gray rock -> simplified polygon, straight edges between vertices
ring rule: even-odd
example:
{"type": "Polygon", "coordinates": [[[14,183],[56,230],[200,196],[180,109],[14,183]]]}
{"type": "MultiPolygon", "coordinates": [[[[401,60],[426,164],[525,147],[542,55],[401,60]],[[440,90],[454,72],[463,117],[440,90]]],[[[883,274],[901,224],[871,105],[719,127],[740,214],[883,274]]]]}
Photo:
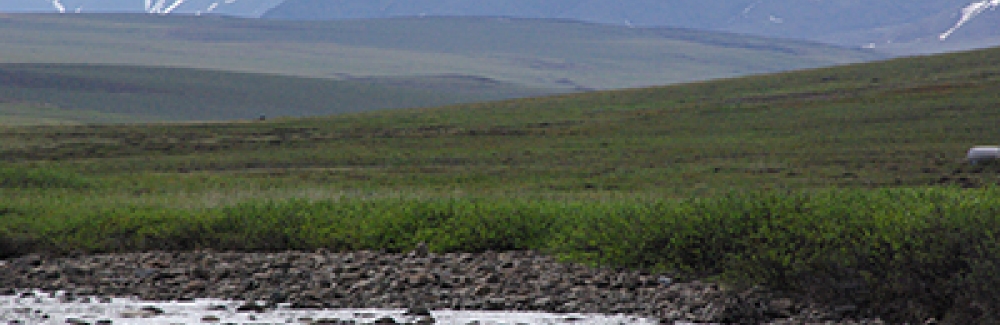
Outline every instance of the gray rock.
{"type": "Polygon", "coordinates": [[[140,312],[146,313],[150,315],[156,316],[157,315],[161,315],[165,313],[163,310],[157,307],[153,306],[144,306],[139,309],[140,312]]]}
{"type": "Polygon", "coordinates": [[[372,324],[382,325],[387,324],[399,324],[393,318],[389,317],[383,317],[376,319],[372,324]]]}
{"type": "Polygon", "coordinates": [[[428,256],[429,252],[428,246],[425,242],[421,242],[417,244],[417,245],[414,249],[407,254],[407,257],[424,257],[428,256]]]}
{"type": "Polygon", "coordinates": [[[405,314],[405,315],[410,316],[431,316],[430,310],[428,308],[422,307],[412,307],[408,309],[407,310],[405,314]]]}
{"type": "Polygon", "coordinates": [[[261,313],[266,311],[267,307],[263,305],[257,304],[253,302],[249,302],[237,307],[236,311],[239,312],[254,312],[261,313]]]}

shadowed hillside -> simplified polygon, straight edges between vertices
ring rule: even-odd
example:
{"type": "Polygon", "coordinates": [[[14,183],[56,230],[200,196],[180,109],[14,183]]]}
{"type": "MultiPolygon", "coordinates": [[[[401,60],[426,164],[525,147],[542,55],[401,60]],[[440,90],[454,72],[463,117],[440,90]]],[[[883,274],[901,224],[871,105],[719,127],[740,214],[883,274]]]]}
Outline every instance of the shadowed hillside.
{"type": "Polygon", "coordinates": [[[381,109],[422,107],[464,102],[470,102],[549,94],[558,90],[532,89],[478,77],[454,76],[431,76],[416,78],[373,78],[353,80],[336,80],[175,68],[168,68],[51,64],[0,64],[0,111],[5,113],[0,119],[0,124],[47,124],[74,123],[254,119],[262,115],[272,117],[295,117],[325,115],[381,109]]]}

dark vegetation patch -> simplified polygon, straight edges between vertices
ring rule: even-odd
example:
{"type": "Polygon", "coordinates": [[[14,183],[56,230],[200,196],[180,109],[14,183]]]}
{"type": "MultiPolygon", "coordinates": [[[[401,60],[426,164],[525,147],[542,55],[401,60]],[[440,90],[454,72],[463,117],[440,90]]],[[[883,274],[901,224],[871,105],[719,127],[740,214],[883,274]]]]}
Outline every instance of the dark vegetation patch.
{"type": "Polygon", "coordinates": [[[961,164],[956,166],[950,170],[939,171],[938,169],[930,168],[924,170],[925,173],[940,173],[941,175],[937,182],[938,184],[945,185],[957,186],[965,188],[976,188],[1000,186],[1000,163],[994,162],[986,162],[974,165],[968,164],[961,164]]]}
{"type": "Polygon", "coordinates": [[[155,93],[160,92],[155,89],[145,88],[140,85],[97,78],[91,78],[53,73],[38,72],[10,67],[0,69],[0,87],[9,88],[46,88],[67,91],[98,92],[115,94],[124,93],[155,93]]]}

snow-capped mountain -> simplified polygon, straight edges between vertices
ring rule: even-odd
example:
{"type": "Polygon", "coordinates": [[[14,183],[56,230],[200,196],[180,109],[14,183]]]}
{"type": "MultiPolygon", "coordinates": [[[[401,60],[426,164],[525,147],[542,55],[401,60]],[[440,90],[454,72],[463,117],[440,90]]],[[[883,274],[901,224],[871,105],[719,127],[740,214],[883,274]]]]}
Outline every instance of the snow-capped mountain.
{"type": "Polygon", "coordinates": [[[244,17],[259,17],[272,8],[279,4],[284,0],[5,0],[0,5],[0,12],[47,12],[70,13],[138,13],[143,12],[153,14],[187,14],[191,15],[206,14],[214,14],[244,17]]]}
{"type": "Polygon", "coordinates": [[[936,52],[969,48],[1000,45],[1000,0],[679,0],[0,0],[0,12],[142,12],[154,14],[208,14],[298,20],[318,20],[434,16],[479,16],[560,19],[642,27],[677,27],[730,32],[775,37],[811,40],[848,46],[872,48],[901,53],[936,52]]]}
{"type": "Polygon", "coordinates": [[[960,43],[972,46],[979,41],[1000,43],[1000,19],[993,14],[1000,5],[1000,0],[865,0],[631,0],[332,0],[287,0],[266,14],[264,18],[285,19],[345,19],[414,16],[492,16],[570,19],[599,23],[649,27],[678,27],[811,40],[857,47],[892,48],[907,45],[933,48],[960,43]]]}
{"type": "Polygon", "coordinates": [[[979,2],[975,2],[967,6],[962,9],[962,14],[958,22],[951,28],[939,36],[940,40],[945,40],[948,38],[961,28],[978,17],[985,12],[989,10],[990,11],[996,10],[997,7],[1000,7],[1000,0],[986,0],[979,2]]]}

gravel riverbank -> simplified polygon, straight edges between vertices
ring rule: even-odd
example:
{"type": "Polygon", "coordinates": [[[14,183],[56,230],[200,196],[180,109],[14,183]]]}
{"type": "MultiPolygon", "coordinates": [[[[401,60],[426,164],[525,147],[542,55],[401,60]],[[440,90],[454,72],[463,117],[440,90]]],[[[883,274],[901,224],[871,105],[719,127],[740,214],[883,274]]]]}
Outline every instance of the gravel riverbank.
{"type": "Polygon", "coordinates": [[[596,268],[559,262],[548,256],[532,252],[432,254],[419,249],[405,254],[370,252],[333,253],[329,252],[236,253],[204,251],[190,252],[156,252],[98,255],[58,258],[27,256],[0,262],[0,295],[18,295],[29,289],[50,292],[62,291],[62,300],[77,297],[132,297],[144,300],[189,302],[204,298],[223,299],[242,302],[242,311],[260,312],[275,308],[304,310],[373,308],[414,311],[433,310],[522,311],[617,315],[655,319],[663,323],[766,323],[787,324],[818,323],[881,323],[877,320],[852,320],[851,307],[819,308],[765,292],[734,292],[711,283],[675,281],[666,275],[596,268]]]}

